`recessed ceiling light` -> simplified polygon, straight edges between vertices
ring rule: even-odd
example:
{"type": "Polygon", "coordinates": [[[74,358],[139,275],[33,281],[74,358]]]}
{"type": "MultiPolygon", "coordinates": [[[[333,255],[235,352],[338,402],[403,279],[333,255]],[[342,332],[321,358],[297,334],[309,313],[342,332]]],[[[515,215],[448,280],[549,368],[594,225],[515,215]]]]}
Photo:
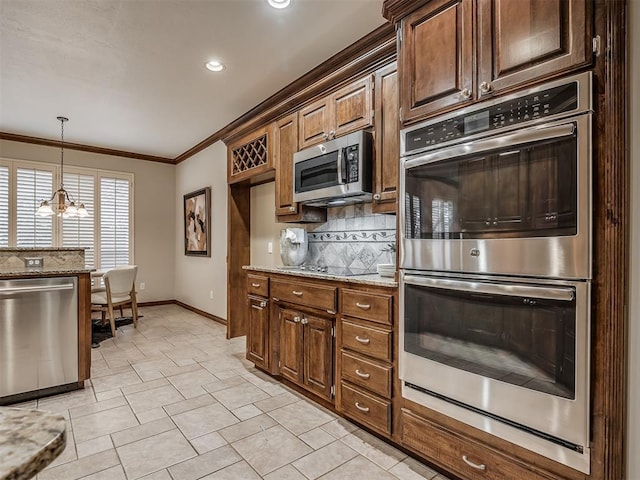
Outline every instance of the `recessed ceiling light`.
{"type": "Polygon", "coordinates": [[[268,0],[269,5],[277,9],[283,9],[289,6],[291,2],[291,0],[268,0]]]}
{"type": "Polygon", "coordinates": [[[217,61],[210,61],[205,64],[205,65],[208,70],[216,72],[220,72],[220,71],[224,70],[225,66],[221,63],[217,61]]]}

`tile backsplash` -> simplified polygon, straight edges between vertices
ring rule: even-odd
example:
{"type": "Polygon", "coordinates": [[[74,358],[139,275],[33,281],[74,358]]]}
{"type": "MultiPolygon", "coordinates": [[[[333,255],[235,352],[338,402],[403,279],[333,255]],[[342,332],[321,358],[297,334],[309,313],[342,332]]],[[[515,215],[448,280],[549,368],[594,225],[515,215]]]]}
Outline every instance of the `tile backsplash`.
{"type": "Polygon", "coordinates": [[[327,214],[327,222],[307,232],[309,245],[307,257],[305,263],[331,267],[343,267],[365,269],[375,273],[377,264],[386,264],[395,262],[395,252],[389,252],[389,245],[396,246],[396,215],[372,214],[372,204],[366,203],[339,207],[329,208],[327,214]]]}

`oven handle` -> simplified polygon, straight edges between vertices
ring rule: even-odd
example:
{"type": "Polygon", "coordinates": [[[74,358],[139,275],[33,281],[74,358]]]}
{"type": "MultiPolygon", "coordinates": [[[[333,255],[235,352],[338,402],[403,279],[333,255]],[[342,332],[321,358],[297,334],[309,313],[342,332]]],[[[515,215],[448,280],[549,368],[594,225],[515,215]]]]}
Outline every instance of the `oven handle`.
{"type": "Polygon", "coordinates": [[[517,284],[496,284],[492,283],[425,277],[410,275],[404,275],[404,282],[408,284],[427,287],[468,292],[520,297],[564,301],[572,301],[575,297],[574,289],[566,287],[546,287],[517,284]]]}
{"type": "Polygon", "coordinates": [[[495,149],[507,146],[510,148],[514,145],[565,137],[573,135],[576,127],[574,123],[560,125],[550,127],[530,128],[506,135],[501,135],[483,140],[476,140],[449,148],[442,149],[404,162],[404,168],[406,170],[426,164],[451,158],[495,149]]]}

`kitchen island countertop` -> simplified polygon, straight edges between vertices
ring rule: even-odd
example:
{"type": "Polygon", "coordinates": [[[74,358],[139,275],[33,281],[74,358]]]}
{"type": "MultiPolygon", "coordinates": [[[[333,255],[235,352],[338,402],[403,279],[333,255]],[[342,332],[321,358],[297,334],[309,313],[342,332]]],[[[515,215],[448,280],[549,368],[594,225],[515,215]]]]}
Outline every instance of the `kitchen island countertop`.
{"type": "Polygon", "coordinates": [[[66,445],[66,422],[63,416],[42,411],[4,407],[0,407],[0,480],[12,480],[32,478],[56,458],[64,449],[66,445]]]}

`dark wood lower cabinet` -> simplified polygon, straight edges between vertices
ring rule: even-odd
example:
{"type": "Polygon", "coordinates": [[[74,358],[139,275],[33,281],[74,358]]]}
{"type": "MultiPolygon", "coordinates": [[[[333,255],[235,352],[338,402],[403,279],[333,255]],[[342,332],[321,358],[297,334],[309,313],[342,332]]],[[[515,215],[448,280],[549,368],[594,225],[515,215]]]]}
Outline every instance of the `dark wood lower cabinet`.
{"type": "Polygon", "coordinates": [[[279,308],[280,326],[280,374],[287,379],[323,398],[331,400],[332,396],[333,376],[333,319],[312,315],[289,308],[279,308]]]}
{"type": "Polygon", "coordinates": [[[454,432],[446,429],[419,416],[410,410],[402,408],[401,415],[401,441],[404,446],[425,456],[439,466],[465,479],[512,480],[548,480],[555,477],[548,477],[533,470],[523,463],[500,454],[468,439],[464,439],[454,432]]]}
{"type": "Polygon", "coordinates": [[[265,298],[250,296],[248,298],[249,305],[248,320],[248,327],[246,343],[247,349],[246,358],[255,364],[265,369],[269,369],[269,325],[268,302],[265,298]]]}

